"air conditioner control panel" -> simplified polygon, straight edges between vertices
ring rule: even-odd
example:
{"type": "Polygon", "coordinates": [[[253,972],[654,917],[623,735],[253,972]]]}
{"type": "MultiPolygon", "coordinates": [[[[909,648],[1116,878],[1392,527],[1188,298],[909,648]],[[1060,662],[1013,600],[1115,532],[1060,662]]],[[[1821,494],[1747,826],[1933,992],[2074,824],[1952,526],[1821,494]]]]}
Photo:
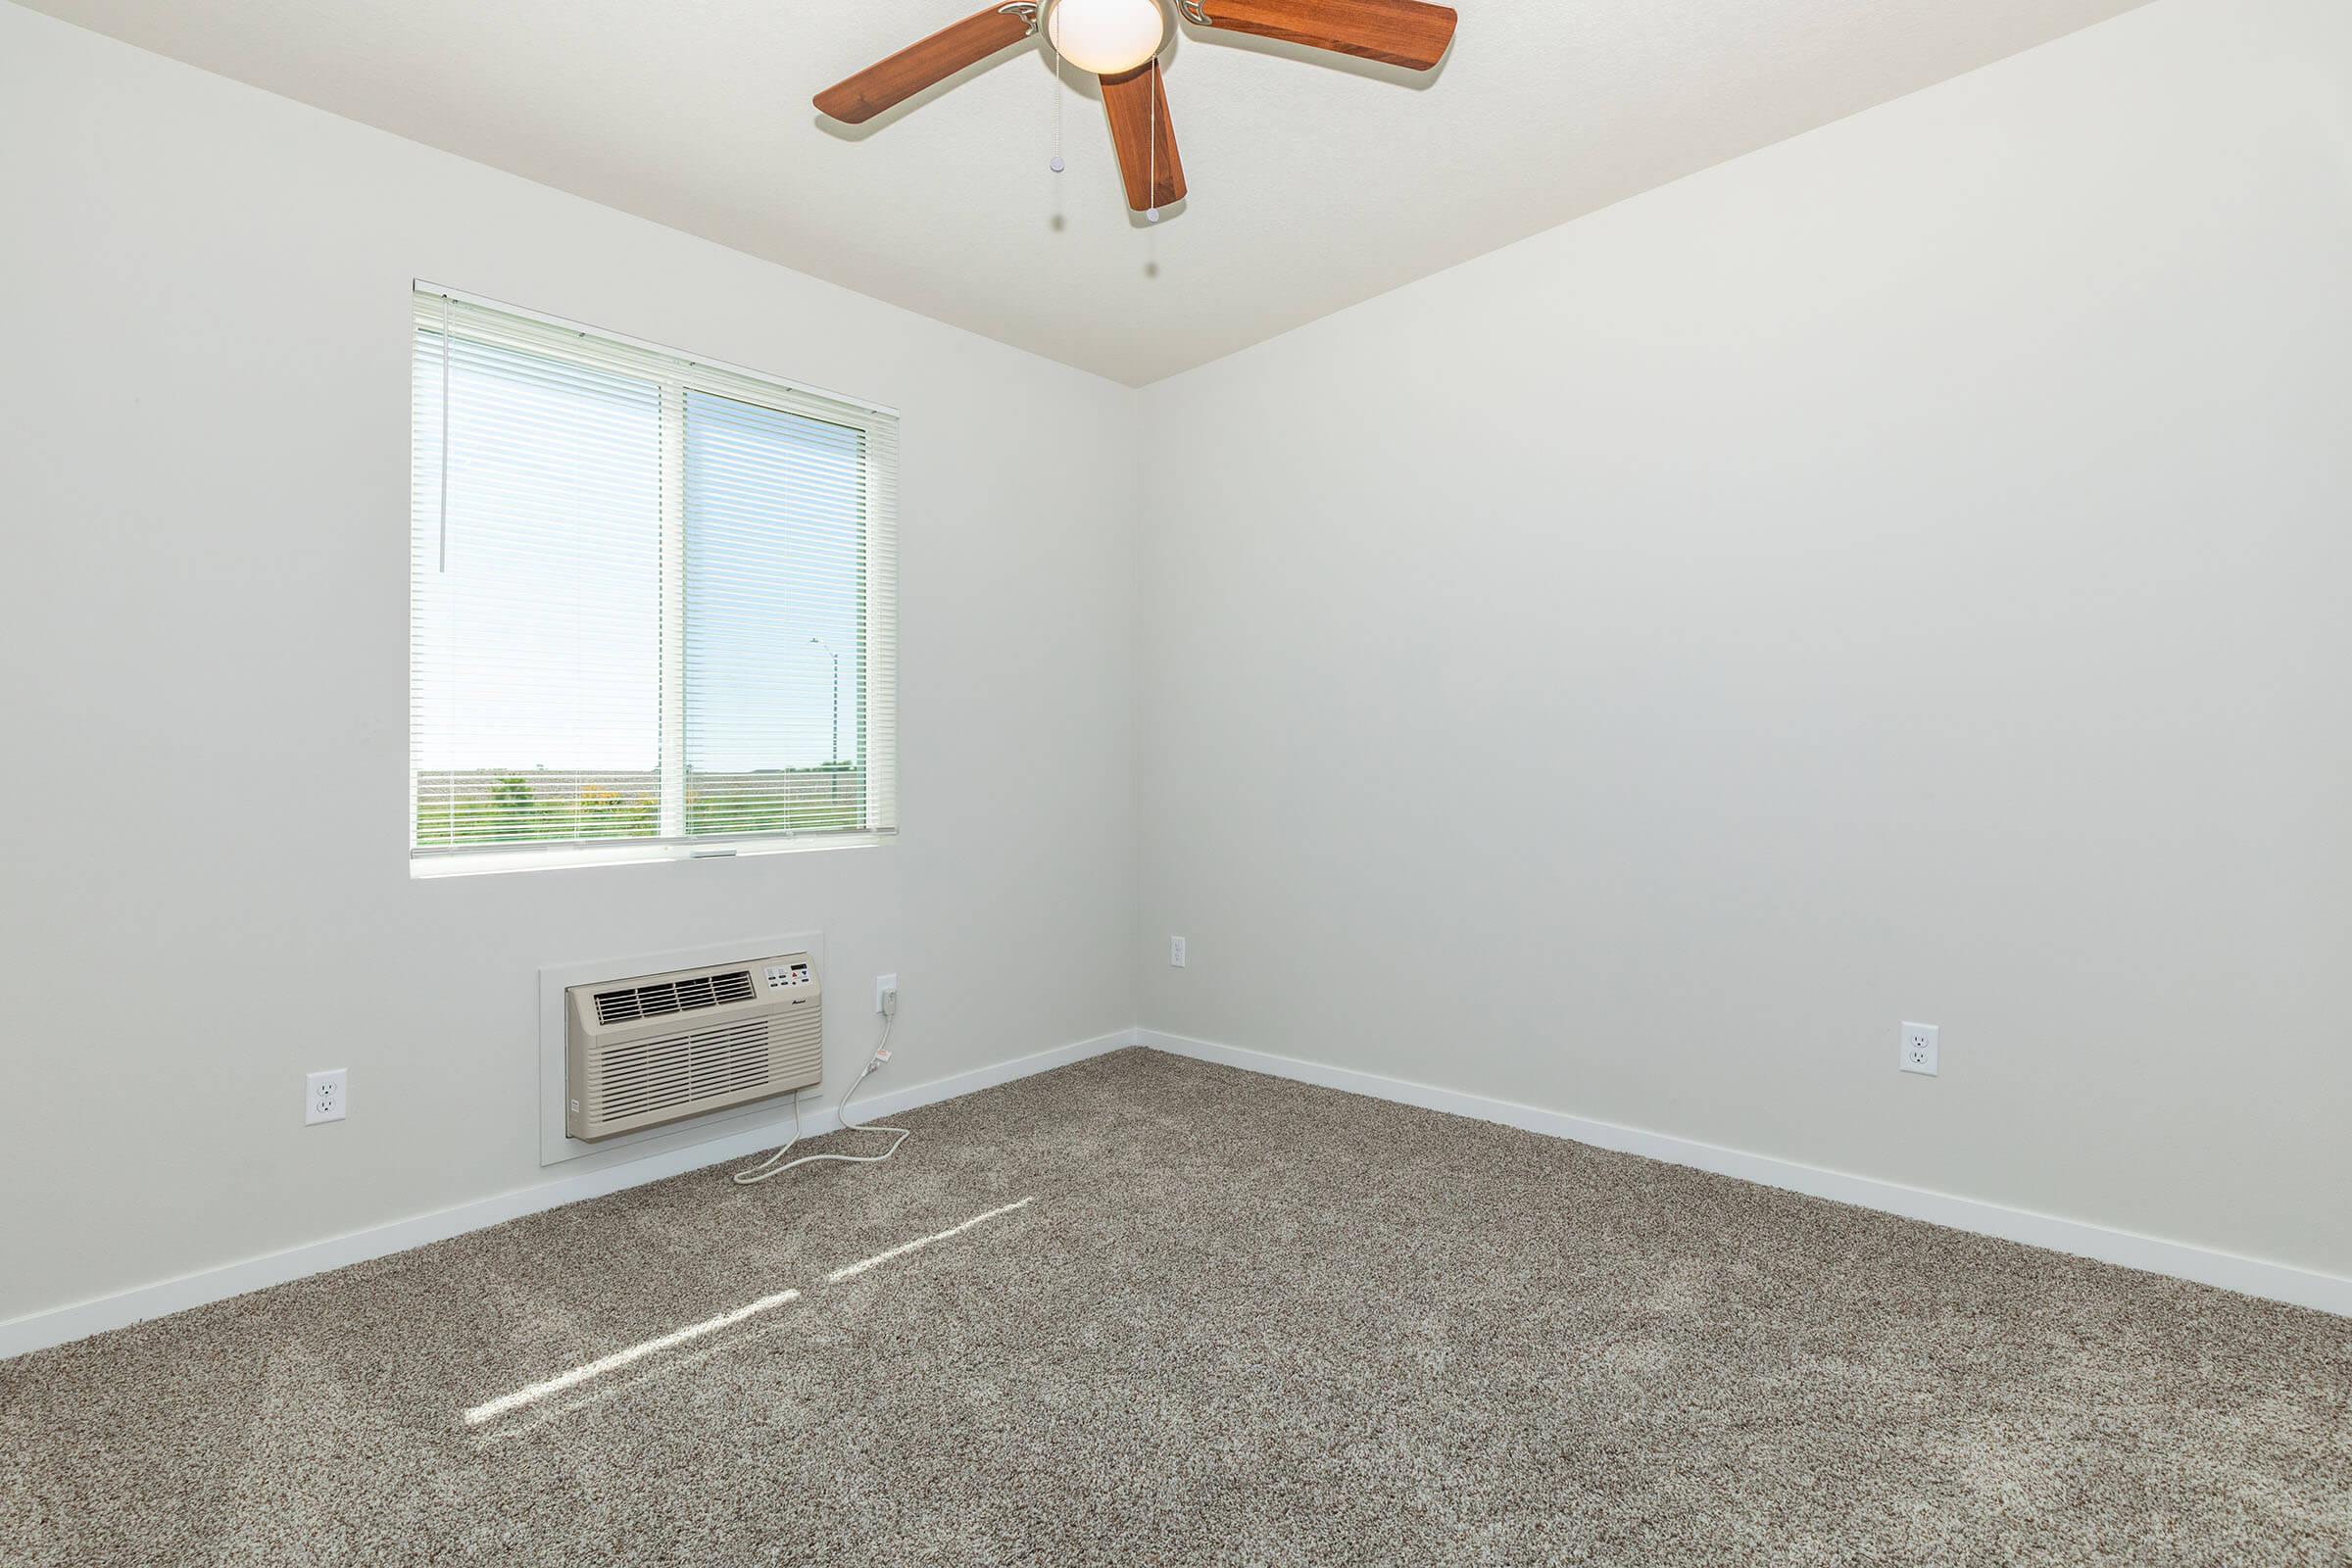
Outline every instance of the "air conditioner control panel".
{"type": "Polygon", "coordinates": [[[772,961],[764,966],[763,973],[765,986],[772,990],[789,991],[813,986],[815,977],[808,957],[797,956],[791,958],[772,961]]]}

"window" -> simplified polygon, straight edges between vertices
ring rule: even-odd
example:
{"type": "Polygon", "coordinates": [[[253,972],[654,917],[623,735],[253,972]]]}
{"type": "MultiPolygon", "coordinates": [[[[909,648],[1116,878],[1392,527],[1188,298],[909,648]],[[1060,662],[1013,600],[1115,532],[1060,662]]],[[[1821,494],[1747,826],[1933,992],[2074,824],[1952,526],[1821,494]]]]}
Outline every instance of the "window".
{"type": "Polygon", "coordinates": [[[574,858],[584,849],[631,858],[807,836],[885,833],[895,828],[895,416],[871,408],[420,286],[414,299],[410,842],[419,863],[490,852],[574,858]]]}

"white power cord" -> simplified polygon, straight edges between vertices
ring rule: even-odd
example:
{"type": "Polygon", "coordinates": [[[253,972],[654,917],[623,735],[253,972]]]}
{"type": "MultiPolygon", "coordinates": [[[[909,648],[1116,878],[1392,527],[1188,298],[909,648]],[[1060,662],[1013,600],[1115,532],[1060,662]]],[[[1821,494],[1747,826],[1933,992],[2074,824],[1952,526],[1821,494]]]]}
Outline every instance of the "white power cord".
{"type": "Polygon", "coordinates": [[[822,1161],[869,1163],[889,1160],[910,1134],[910,1130],[882,1124],[857,1124],[849,1118],[849,1103],[859,1087],[889,1059],[888,1046],[895,1023],[897,997],[895,990],[884,993],[885,1027],[872,1054],[842,1097],[835,1112],[840,1128],[847,1131],[879,1131],[896,1135],[888,1148],[876,1154],[810,1153],[787,1161],[783,1158],[796,1146],[800,1136],[799,1095],[793,1096],[793,1132],[791,1138],[761,1163],[733,1174],[736,1185],[755,1185],[802,1165],[822,1161]]]}

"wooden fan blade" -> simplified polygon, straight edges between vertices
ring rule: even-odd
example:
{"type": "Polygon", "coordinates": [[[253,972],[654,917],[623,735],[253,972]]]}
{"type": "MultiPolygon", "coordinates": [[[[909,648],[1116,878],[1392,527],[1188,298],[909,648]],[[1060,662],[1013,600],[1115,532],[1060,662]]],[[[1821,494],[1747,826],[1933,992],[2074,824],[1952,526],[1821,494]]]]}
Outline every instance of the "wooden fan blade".
{"type": "Polygon", "coordinates": [[[1212,27],[1277,39],[1421,71],[1432,69],[1444,56],[1455,31],[1457,13],[1450,8],[1415,0],[1198,0],[1180,7],[1188,16],[1212,27]]]}
{"type": "Polygon", "coordinates": [[[847,123],[861,123],[909,97],[1003,49],[1029,36],[1034,24],[1032,12],[1000,10],[992,6],[937,32],[817,94],[812,102],[819,111],[847,123]]]}
{"type": "Polygon", "coordinates": [[[1130,209],[1138,212],[1173,203],[1186,195],[1186,187],[1156,59],[1125,74],[1099,77],[1110,131],[1121,169],[1130,209]]]}

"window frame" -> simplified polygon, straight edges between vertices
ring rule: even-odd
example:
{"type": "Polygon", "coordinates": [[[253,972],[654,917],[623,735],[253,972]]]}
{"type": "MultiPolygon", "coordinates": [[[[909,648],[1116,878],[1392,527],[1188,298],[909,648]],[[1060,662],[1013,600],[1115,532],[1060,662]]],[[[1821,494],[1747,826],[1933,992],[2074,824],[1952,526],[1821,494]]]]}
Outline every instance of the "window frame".
{"type": "MultiPolygon", "coordinates": [[[[455,328],[457,335],[514,352],[650,380],[660,393],[659,806],[659,834],[646,837],[536,840],[459,845],[419,844],[419,782],[436,771],[418,766],[416,701],[421,477],[412,450],[408,786],[404,829],[413,878],[567,866],[718,858],[779,851],[868,846],[892,841],[897,833],[897,495],[898,414],[896,409],[418,278],[413,281],[409,338],[414,378],[416,335],[455,328]],[[857,429],[861,437],[865,506],[860,520],[857,751],[862,787],[858,826],[689,835],[686,828],[687,527],[685,472],[686,402],[689,391],[857,429]]],[[[412,445],[416,391],[412,380],[412,445]]]]}

